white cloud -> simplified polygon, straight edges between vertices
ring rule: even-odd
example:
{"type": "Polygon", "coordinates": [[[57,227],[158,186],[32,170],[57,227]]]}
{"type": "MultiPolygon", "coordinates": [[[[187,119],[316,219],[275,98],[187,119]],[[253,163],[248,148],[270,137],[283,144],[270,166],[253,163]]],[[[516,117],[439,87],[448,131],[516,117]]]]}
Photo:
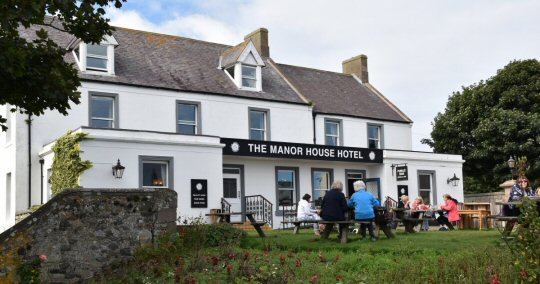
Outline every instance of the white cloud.
{"type": "Polygon", "coordinates": [[[152,22],[141,16],[144,11],[129,11],[129,1],[125,6],[128,10],[115,11],[111,15],[114,24],[133,28],[173,34],[232,45],[240,42],[244,35],[260,27],[268,27],[271,57],[278,62],[336,71],[341,71],[341,61],[361,53],[369,56],[370,81],[415,122],[413,129],[413,146],[415,150],[429,150],[419,143],[420,138],[428,137],[431,130],[430,123],[438,111],[443,111],[449,95],[465,86],[488,78],[513,59],[540,58],[540,18],[536,15],[540,7],[540,2],[532,0],[516,1],[483,0],[473,1],[460,0],[454,1],[376,1],[270,0],[200,0],[189,3],[197,8],[190,14],[182,14],[181,8],[170,18],[152,22]]]}

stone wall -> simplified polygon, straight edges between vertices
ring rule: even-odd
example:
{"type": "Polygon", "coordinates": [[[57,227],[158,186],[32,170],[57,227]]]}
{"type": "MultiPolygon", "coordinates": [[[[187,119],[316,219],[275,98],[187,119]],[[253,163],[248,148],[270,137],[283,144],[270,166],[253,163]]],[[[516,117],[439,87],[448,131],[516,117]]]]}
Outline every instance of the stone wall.
{"type": "Polygon", "coordinates": [[[40,277],[43,283],[75,283],[87,280],[101,274],[112,265],[126,262],[132,259],[136,247],[141,243],[151,242],[164,230],[175,230],[176,224],[177,195],[173,190],[167,189],[71,189],[60,193],[28,217],[0,235],[0,283],[11,283],[17,281],[16,268],[23,263],[28,263],[43,254],[48,259],[41,263],[40,277]]]}

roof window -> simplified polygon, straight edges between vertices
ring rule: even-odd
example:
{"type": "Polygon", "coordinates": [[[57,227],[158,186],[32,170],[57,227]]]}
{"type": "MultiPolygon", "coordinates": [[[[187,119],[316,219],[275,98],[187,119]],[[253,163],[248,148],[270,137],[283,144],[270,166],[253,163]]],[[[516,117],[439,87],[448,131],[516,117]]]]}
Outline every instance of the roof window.
{"type": "Polygon", "coordinates": [[[102,74],[113,75],[115,74],[114,67],[114,49],[118,44],[113,36],[105,36],[105,38],[98,44],[85,43],[78,40],[71,42],[69,47],[73,48],[73,54],[80,69],[83,72],[91,74],[102,74]]]}

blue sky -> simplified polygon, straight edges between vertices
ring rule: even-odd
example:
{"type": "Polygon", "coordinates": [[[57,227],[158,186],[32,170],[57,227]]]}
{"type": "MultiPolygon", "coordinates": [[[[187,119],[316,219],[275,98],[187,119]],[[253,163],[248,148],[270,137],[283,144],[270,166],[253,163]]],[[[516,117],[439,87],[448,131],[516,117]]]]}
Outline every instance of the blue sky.
{"type": "Polygon", "coordinates": [[[429,137],[432,122],[437,113],[444,110],[448,96],[466,86],[490,77],[514,59],[540,58],[540,1],[532,0],[503,1],[499,0],[460,0],[434,1],[430,0],[388,1],[343,0],[337,1],[311,0],[177,0],[129,0],[121,10],[109,9],[109,15],[113,25],[168,34],[233,45],[242,41],[244,35],[260,27],[269,29],[269,41],[271,57],[277,62],[340,72],[342,61],[360,54],[367,54],[370,82],[413,120],[413,150],[430,151],[428,147],[419,143],[420,139],[429,137]]]}

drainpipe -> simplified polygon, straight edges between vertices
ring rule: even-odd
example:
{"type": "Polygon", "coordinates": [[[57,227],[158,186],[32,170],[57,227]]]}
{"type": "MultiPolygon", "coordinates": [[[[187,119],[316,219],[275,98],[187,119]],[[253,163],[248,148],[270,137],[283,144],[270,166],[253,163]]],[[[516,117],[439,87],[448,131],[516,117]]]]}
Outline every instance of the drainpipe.
{"type": "Polygon", "coordinates": [[[40,165],[41,178],[40,180],[41,198],[41,204],[44,204],[44,196],[43,189],[44,185],[43,183],[44,173],[43,175],[44,160],[42,157],[39,161],[40,165]]]}
{"type": "Polygon", "coordinates": [[[31,125],[32,121],[30,113],[28,116],[27,122],[26,120],[28,131],[28,208],[31,208],[32,204],[32,200],[31,193],[32,195],[31,178],[32,173],[31,154],[31,136],[32,138],[31,131],[31,125]]]}
{"type": "Polygon", "coordinates": [[[316,117],[316,113],[312,112],[313,122],[313,144],[316,144],[316,125],[315,121],[316,117]]]}

